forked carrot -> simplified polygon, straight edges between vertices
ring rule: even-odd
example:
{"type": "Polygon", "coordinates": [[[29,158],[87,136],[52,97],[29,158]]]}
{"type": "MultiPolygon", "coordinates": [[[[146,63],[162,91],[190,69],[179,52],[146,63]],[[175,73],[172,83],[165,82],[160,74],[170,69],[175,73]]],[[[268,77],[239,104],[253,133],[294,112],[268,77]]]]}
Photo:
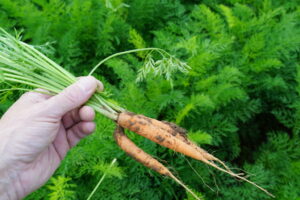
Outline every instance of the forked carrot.
{"type": "Polygon", "coordinates": [[[117,122],[121,127],[128,129],[156,143],[166,147],[190,157],[203,162],[211,166],[232,176],[238,178],[247,182],[255,186],[269,195],[273,197],[273,195],[263,188],[243,177],[233,172],[221,161],[208,153],[190,141],[184,136],[181,128],[176,127],[176,128],[155,119],[149,118],[142,115],[137,115],[133,113],[124,112],[119,114],[117,122]],[[225,169],[221,168],[212,161],[216,161],[223,165],[225,169]]]}
{"type": "Polygon", "coordinates": [[[151,140],[161,145],[188,156],[193,158],[207,163],[210,160],[220,161],[219,160],[186,138],[183,134],[182,128],[175,128],[163,122],[140,115],[136,115],[132,113],[127,112],[125,113],[120,113],[117,123],[124,128],[126,128],[151,140]]]}
{"type": "Polygon", "coordinates": [[[157,160],[150,155],[145,152],[140,148],[133,143],[124,133],[124,129],[122,127],[118,126],[117,126],[114,133],[114,137],[116,141],[116,142],[120,147],[123,150],[131,157],[145,166],[152,169],[157,172],[161,174],[169,177],[175,181],[183,187],[190,193],[198,200],[202,200],[191,190],[181,181],[172,174],[170,170],[157,160]]]}

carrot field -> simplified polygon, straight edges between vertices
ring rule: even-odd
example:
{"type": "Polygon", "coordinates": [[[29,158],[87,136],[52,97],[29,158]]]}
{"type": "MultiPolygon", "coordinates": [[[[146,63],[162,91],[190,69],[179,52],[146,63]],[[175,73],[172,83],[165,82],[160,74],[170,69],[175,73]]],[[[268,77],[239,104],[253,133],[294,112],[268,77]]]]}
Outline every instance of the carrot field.
{"type": "Polygon", "coordinates": [[[92,75],[104,84],[104,92],[97,91],[87,104],[97,111],[96,121],[97,127],[95,132],[84,139],[69,152],[52,178],[44,186],[28,196],[25,200],[178,200],[300,200],[300,7],[300,0],[0,0],[0,117],[26,91],[41,87],[53,96],[76,81],[76,77],[92,75]]]}

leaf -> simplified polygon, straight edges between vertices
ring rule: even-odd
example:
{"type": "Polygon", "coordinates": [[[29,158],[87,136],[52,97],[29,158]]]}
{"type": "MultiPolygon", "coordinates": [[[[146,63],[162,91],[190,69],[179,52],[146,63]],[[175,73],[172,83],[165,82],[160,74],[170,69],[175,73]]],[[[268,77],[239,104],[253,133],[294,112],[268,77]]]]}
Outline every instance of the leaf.
{"type": "Polygon", "coordinates": [[[158,60],[154,61],[153,59],[154,55],[152,54],[155,52],[150,52],[147,56],[143,66],[141,69],[139,69],[138,75],[136,79],[136,82],[140,82],[147,78],[150,74],[150,77],[164,77],[171,85],[172,87],[172,79],[173,81],[172,75],[173,77],[176,72],[179,72],[187,74],[191,68],[189,65],[176,58],[176,57],[160,49],[154,51],[159,54],[162,58],[158,60]]]}
{"type": "Polygon", "coordinates": [[[197,42],[197,36],[194,36],[190,38],[189,39],[180,41],[176,46],[178,48],[184,48],[187,52],[191,54],[192,56],[196,54],[198,46],[199,46],[197,42]]]}
{"type": "Polygon", "coordinates": [[[220,5],[219,7],[223,13],[226,18],[226,20],[228,24],[229,28],[233,28],[236,24],[237,26],[238,20],[235,16],[234,16],[232,11],[231,8],[228,7],[224,5],[220,5]]]}
{"type": "Polygon", "coordinates": [[[51,178],[51,185],[48,186],[48,188],[51,192],[48,195],[50,200],[72,200],[76,199],[76,194],[74,190],[76,186],[75,184],[69,183],[72,179],[68,177],[60,176],[56,177],[58,178],[51,178]]]}
{"type": "Polygon", "coordinates": [[[210,110],[214,108],[215,106],[210,97],[204,94],[198,94],[192,96],[190,102],[182,109],[178,112],[176,119],[176,123],[179,124],[181,123],[183,119],[189,115],[191,111],[201,108],[204,110],[210,110]]]}
{"type": "MultiPolygon", "coordinates": [[[[133,44],[136,49],[143,48],[147,47],[146,46],[146,42],[143,39],[141,35],[134,29],[130,29],[129,34],[129,42],[133,44]]],[[[143,51],[141,51],[137,53],[139,57],[144,58],[147,54],[147,52],[143,51]]]]}
{"type": "MultiPolygon", "coordinates": [[[[202,200],[206,200],[205,196],[201,193],[198,191],[192,189],[193,192],[202,200]]],[[[196,198],[188,192],[186,192],[187,196],[188,197],[183,200],[196,200],[196,198]]]]}
{"type": "Polygon", "coordinates": [[[191,140],[199,144],[210,144],[211,146],[212,142],[212,138],[213,139],[211,135],[205,132],[198,130],[200,131],[195,132],[191,132],[191,134],[189,131],[188,138],[191,140]]]}
{"type": "Polygon", "coordinates": [[[197,27],[202,27],[203,29],[208,31],[211,36],[215,36],[220,33],[224,31],[224,23],[219,14],[216,13],[211,10],[207,5],[201,4],[195,8],[191,14],[191,16],[195,19],[197,27]]]}
{"type": "Polygon", "coordinates": [[[105,0],[105,3],[106,7],[110,9],[115,12],[124,7],[131,7],[127,4],[123,3],[123,0],[105,0]]]}
{"type": "Polygon", "coordinates": [[[108,177],[115,177],[120,179],[124,177],[125,176],[123,171],[122,168],[121,168],[117,166],[111,166],[111,164],[110,163],[100,162],[92,166],[92,170],[93,174],[98,174],[100,171],[102,174],[106,173],[108,177]]]}
{"type": "Polygon", "coordinates": [[[0,71],[0,83],[6,82],[5,81],[4,73],[1,69],[0,71]]]}

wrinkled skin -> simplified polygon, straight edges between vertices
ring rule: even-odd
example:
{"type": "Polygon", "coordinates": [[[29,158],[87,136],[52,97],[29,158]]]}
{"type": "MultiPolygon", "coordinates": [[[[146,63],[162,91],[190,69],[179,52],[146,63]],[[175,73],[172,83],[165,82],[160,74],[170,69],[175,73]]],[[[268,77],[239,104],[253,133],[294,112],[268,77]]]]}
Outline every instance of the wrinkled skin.
{"type": "Polygon", "coordinates": [[[103,85],[93,77],[84,77],[66,89],[61,93],[53,97],[36,92],[30,92],[26,93],[14,104],[10,108],[3,116],[0,121],[0,199],[4,200],[8,199],[12,200],[17,199],[21,199],[41,186],[51,177],[70,148],[76,145],[85,136],[93,132],[95,125],[93,121],[95,116],[95,112],[91,107],[85,106],[81,107],[92,95],[96,89],[103,90],[103,85]]]}

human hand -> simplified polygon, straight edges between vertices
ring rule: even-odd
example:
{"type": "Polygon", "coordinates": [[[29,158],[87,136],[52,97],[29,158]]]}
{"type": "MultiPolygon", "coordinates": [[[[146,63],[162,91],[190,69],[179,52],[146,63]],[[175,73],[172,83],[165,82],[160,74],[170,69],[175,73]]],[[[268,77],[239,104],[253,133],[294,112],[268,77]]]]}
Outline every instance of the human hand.
{"type": "Polygon", "coordinates": [[[4,115],[0,121],[0,200],[10,200],[21,199],[41,186],[51,177],[70,148],[77,144],[83,137],[93,132],[95,125],[93,121],[95,116],[95,112],[91,107],[85,106],[81,107],[92,95],[95,91],[97,87],[102,90],[104,85],[92,77],[83,77],[74,84],[67,88],[59,94],[53,97],[43,94],[35,92],[29,92],[24,94],[4,115]]]}

